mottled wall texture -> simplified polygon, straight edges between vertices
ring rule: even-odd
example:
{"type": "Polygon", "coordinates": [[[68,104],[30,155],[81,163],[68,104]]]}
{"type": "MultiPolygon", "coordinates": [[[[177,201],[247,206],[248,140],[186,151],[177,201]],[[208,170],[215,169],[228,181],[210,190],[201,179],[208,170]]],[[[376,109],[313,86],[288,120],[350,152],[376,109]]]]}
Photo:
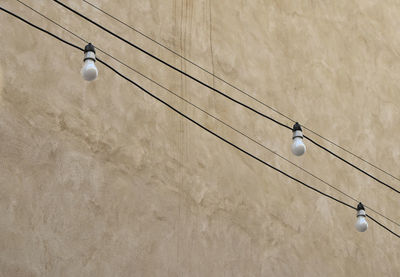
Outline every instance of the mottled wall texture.
{"type": "MultiPolygon", "coordinates": [[[[87,83],[79,76],[84,54],[0,12],[0,273],[1,277],[28,276],[217,276],[400,276],[400,240],[370,221],[368,232],[358,233],[355,229],[356,212],[296,183],[234,149],[173,112],[98,63],[99,77],[95,82],[87,83]]],[[[290,117],[393,174],[399,179],[400,143],[400,6],[398,2],[387,0],[249,0],[88,0],[103,9],[290,117]]],[[[168,68],[81,19],[50,0],[21,0],[70,30],[171,90],[343,191],[399,222],[400,196],[307,142],[308,152],[302,157],[294,157],[290,152],[291,132],[251,112],[168,68]]],[[[353,205],[358,204],[293,166],[98,51],[98,56],[172,105],[250,152],[319,189],[353,205]]],[[[81,0],[64,2],[150,52],[231,96],[287,124],[292,122],[95,9],[81,0]]],[[[0,6],[11,10],[50,31],[82,47],[86,44],[14,0],[1,0],[0,6]]],[[[307,135],[395,187],[400,188],[400,182],[305,130],[307,135]]],[[[366,209],[368,213],[399,233],[399,227],[366,209]]]]}

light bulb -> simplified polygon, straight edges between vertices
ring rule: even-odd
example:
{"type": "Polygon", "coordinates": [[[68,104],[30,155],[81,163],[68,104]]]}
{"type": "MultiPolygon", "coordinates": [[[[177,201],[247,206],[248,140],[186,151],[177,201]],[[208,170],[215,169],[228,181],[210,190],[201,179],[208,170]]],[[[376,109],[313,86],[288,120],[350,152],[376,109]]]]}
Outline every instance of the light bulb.
{"type": "Polygon", "coordinates": [[[90,43],[85,47],[84,54],[84,64],[81,70],[81,74],[85,81],[92,81],[96,79],[98,75],[98,71],[94,61],[96,61],[95,50],[94,46],[90,43]]]}
{"type": "Polygon", "coordinates": [[[306,147],[303,141],[303,137],[302,130],[300,124],[296,122],[296,123],[293,127],[293,142],[291,148],[293,154],[297,156],[299,156],[303,155],[306,151],[306,147]]]}
{"type": "Polygon", "coordinates": [[[366,231],[368,227],[368,223],[366,220],[366,215],[364,207],[362,204],[363,203],[359,203],[357,207],[357,220],[355,226],[358,232],[364,232],[366,231]]]}
{"type": "Polygon", "coordinates": [[[84,64],[81,70],[82,77],[87,81],[92,81],[96,79],[98,75],[98,71],[96,66],[95,65],[93,60],[89,59],[85,60],[84,64]]]}

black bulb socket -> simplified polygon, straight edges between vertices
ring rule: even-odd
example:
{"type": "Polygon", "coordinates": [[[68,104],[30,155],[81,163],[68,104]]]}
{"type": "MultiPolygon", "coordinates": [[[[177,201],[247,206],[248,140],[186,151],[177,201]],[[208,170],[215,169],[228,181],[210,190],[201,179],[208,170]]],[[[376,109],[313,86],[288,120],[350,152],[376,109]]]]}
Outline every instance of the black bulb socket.
{"type": "Polygon", "coordinates": [[[86,45],[84,49],[84,53],[91,52],[95,53],[95,49],[94,45],[93,45],[90,43],[86,45]]]}
{"type": "Polygon", "coordinates": [[[293,127],[293,132],[298,131],[302,131],[301,125],[297,122],[296,122],[293,127]]]}

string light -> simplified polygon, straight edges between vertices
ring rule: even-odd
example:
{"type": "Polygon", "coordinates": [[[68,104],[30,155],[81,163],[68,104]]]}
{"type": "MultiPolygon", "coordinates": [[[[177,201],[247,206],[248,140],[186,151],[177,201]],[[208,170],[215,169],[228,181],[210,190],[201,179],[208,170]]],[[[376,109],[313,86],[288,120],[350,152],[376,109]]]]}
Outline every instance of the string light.
{"type": "MultiPolygon", "coordinates": [[[[109,65],[103,61],[101,59],[97,58],[98,61],[110,69],[118,75],[131,83],[149,95],[165,105],[172,110],[201,128],[219,139],[245,154],[280,173],[289,178],[314,191],[343,205],[347,207],[352,209],[357,210],[357,220],[356,227],[358,231],[363,232],[367,229],[368,225],[365,219],[367,217],[374,221],[374,222],[400,239],[400,235],[392,231],[369,215],[366,215],[364,207],[360,202],[357,208],[355,208],[349,204],[340,200],[309,185],[298,179],[275,167],[231,142],[212,131],[186,115],[175,108],[163,100],[156,96],[109,65]]],[[[37,26],[30,22],[7,10],[1,7],[0,6],[0,10],[1,10],[17,18],[27,24],[65,43],[78,50],[85,51],[85,50],[74,44],[65,40],[50,32],[37,26]]]]}
{"type": "MultiPolygon", "coordinates": [[[[186,103],[201,111],[232,130],[241,135],[277,156],[309,175],[319,181],[320,181],[341,194],[358,203],[361,202],[360,201],[334,186],[300,166],[294,163],[288,159],[269,148],[255,139],[247,135],[243,132],[234,127],[191,102],[178,94],[169,89],[137,70],[130,66],[124,62],[105,51],[101,50],[97,44],[96,49],[107,56],[141,76],[147,80],[151,82],[180,99],[186,103]]],[[[15,0],[42,17],[77,38],[86,43],[89,42],[83,38],[75,33],[56,22],[37,10],[19,0],[15,0]]],[[[395,225],[400,226],[400,224],[376,210],[369,206],[364,205],[366,208],[389,221],[395,225]]]]}

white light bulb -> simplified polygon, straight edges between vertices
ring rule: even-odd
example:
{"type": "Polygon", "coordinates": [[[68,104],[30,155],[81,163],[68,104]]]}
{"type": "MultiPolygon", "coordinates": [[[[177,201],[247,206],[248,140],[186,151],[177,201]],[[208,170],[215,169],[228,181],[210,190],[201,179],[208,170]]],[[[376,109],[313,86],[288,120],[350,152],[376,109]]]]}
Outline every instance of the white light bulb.
{"type": "Polygon", "coordinates": [[[98,70],[93,60],[89,59],[86,59],[83,66],[81,70],[82,77],[87,81],[92,81],[96,79],[98,75],[98,70]]]}
{"type": "Polygon", "coordinates": [[[293,140],[293,142],[291,148],[293,154],[297,156],[300,156],[304,154],[306,150],[306,147],[304,143],[302,138],[298,137],[295,137],[293,140]]]}
{"type": "Polygon", "coordinates": [[[368,223],[366,220],[366,213],[362,204],[360,203],[357,208],[357,220],[355,226],[357,230],[357,231],[361,232],[365,232],[366,231],[368,227],[368,223]]]}
{"type": "Polygon", "coordinates": [[[98,71],[96,65],[95,66],[96,57],[95,52],[95,48],[90,42],[89,44],[85,46],[84,53],[84,64],[81,70],[81,74],[85,81],[92,81],[96,79],[98,75],[98,71]]]}
{"type": "Polygon", "coordinates": [[[306,147],[303,141],[303,137],[302,130],[300,124],[296,122],[294,126],[293,127],[293,142],[291,148],[293,154],[297,156],[300,156],[304,154],[306,150],[306,147]]]}

